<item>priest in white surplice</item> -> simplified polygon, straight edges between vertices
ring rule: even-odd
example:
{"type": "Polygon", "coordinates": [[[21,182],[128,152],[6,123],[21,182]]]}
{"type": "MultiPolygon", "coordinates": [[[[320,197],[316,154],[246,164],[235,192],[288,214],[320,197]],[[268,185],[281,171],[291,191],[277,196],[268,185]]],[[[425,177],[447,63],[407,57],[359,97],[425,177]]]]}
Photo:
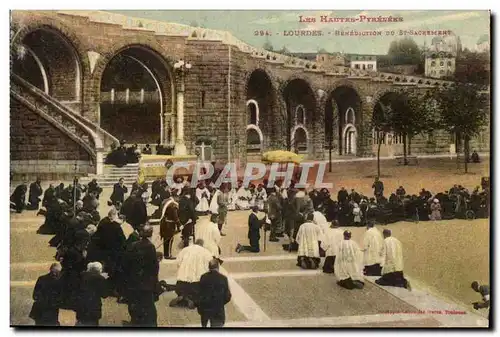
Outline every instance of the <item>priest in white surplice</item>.
{"type": "Polygon", "coordinates": [[[218,215],[214,214],[209,219],[205,218],[197,222],[195,228],[196,238],[203,240],[203,247],[207,249],[211,253],[213,257],[219,259],[220,254],[219,249],[219,245],[221,238],[220,232],[218,228],[217,221],[218,215]]]}
{"type": "Polygon", "coordinates": [[[200,213],[204,213],[208,212],[209,208],[209,203],[208,201],[210,197],[210,193],[206,187],[204,182],[201,182],[197,188],[196,189],[196,196],[198,200],[198,204],[196,205],[195,210],[200,213]]]}
{"type": "Polygon", "coordinates": [[[322,213],[318,211],[314,211],[313,213],[314,217],[313,218],[313,222],[320,227],[323,232],[324,232],[330,228],[330,225],[327,220],[323,213],[322,213]]]}
{"type": "Polygon", "coordinates": [[[240,210],[245,210],[249,209],[250,205],[249,202],[252,196],[251,195],[248,189],[242,186],[238,189],[236,196],[236,208],[240,210]]]}
{"type": "Polygon", "coordinates": [[[231,188],[229,192],[229,197],[230,201],[227,207],[228,211],[234,211],[236,208],[237,192],[236,188],[232,185],[231,184],[231,188]]]}
{"type": "Polygon", "coordinates": [[[363,277],[363,256],[358,244],[351,239],[351,232],[346,230],[343,234],[344,238],[340,243],[334,266],[334,272],[337,279],[337,284],[348,289],[353,289],[357,288],[361,290],[364,286],[363,277]]]}
{"type": "Polygon", "coordinates": [[[378,284],[384,286],[392,286],[405,288],[411,291],[411,287],[409,281],[404,278],[403,271],[403,251],[401,242],[397,239],[391,236],[391,231],[385,228],[383,232],[384,240],[384,264],[382,270],[382,277],[374,281],[378,284]]]}
{"type": "Polygon", "coordinates": [[[369,221],[367,225],[367,230],[364,235],[363,240],[364,264],[364,274],[367,276],[380,276],[383,262],[384,246],[384,239],[382,234],[374,225],[374,221],[369,221]]]}
{"type": "Polygon", "coordinates": [[[202,275],[208,272],[208,264],[213,258],[211,253],[207,249],[203,247],[204,243],[203,240],[197,239],[195,244],[193,244],[181,250],[181,251],[177,257],[178,268],[177,275],[177,281],[175,291],[178,297],[172,300],[169,305],[172,307],[179,306],[186,306],[191,309],[195,308],[198,301],[200,290],[200,286],[199,282],[202,275]]]}
{"type": "Polygon", "coordinates": [[[313,213],[309,213],[306,218],[306,222],[299,227],[296,238],[296,242],[298,243],[298,252],[297,265],[304,269],[318,269],[320,262],[320,252],[319,247],[320,243],[323,239],[323,233],[320,227],[313,222],[314,217],[313,213]]]}
{"type": "Polygon", "coordinates": [[[340,245],[344,238],[343,234],[343,230],[339,228],[339,224],[337,220],[333,220],[331,227],[325,230],[324,237],[324,241],[321,242],[321,247],[325,252],[325,256],[326,256],[323,268],[323,273],[334,273],[334,266],[338,249],[340,245]]]}

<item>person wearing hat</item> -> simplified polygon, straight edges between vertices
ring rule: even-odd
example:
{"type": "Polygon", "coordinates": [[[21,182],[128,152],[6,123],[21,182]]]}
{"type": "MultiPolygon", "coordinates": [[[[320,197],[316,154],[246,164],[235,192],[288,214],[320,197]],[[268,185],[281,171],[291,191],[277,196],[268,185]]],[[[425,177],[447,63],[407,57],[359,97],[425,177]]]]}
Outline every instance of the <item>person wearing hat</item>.
{"type": "Polygon", "coordinates": [[[364,287],[363,276],[363,255],[357,243],[351,239],[351,232],[347,230],[343,233],[344,240],[342,240],[339,246],[334,265],[334,272],[337,280],[337,284],[347,289],[361,289],[364,287]]]}
{"type": "Polygon", "coordinates": [[[431,211],[430,220],[435,220],[433,221],[441,220],[441,206],[438,199],[436,198],[434,198],[432,203],[430,207],[431,211]]]}
{"type": "Polygon", "coordinates": [[[385,286],[403,287],[411,291],[411,287],[409,281],[404,278],[403,269],[403,249],[400,241],[392,236],[391,230],[387,229],[383,229],[384,243],[384,255],[382,273],[382,277],[375,281],[378,285],[385,286]]]}

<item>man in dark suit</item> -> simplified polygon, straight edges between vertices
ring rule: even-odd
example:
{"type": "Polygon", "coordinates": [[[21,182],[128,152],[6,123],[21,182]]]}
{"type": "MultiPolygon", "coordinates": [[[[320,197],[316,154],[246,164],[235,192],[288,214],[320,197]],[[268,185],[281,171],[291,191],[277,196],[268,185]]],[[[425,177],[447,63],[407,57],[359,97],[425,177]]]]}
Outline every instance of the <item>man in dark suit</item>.
{"type": "Polygon", "coordinates": [[[149,327],[157,327],[157,313],[155,305],[155,298],[157,290],[158,280],[159,264],[157,258],[155,246],[151,242],[153,232],[153,228],[149,225],[145,225],[142,230],[141,240],[132,244],[130,255],[131,260],[129,264],[130,272],[126,281],[128,303],[132,326],[149,327]]]}
{"type": "Polygon", "coordinates": [[[99,321],[102,317],[102,298],[108,297],[109,291],[108,284],[105,276],[102,275],[102,264],[99,262],[92,262],[88,264],[87,271],[83,272],[81,278],[80,290],[76,310],[77,326],[99,326],[99,321]]]}
{"type": "Polygon", "coordinates": [[[224,326],[225,320],[225,312],[224,307],[231,299],[231,293],[228,285],[228,281],[226,277],[219,273],[219,263],[217,259],[214,259],[209,262],[209,271],[200,277],[200,301],[198,307],[198,313],[200,314],[202,327],[206,328],[210,321],[210,328],[219,328],[224,326]]]}
{"type": "Polygon", "coordinates": [[[33,294],[33,298],[34,302],[29,317],[35,320],[35,325],[40,326],[59,326],[59,310],[61,299],[62,284],[60,280],[61,270],[61,265],[56,262],[51,265],[49,273],[38,278],[33,294]]]}
{"type": "Polygon", "coordinates": [[[252,212],[249,216],[248,223],[249,228],[248,229],[248,238],[250,242],[250,246],[243,246],[238,243],[236,248],[236,252],[239,253],[242,251],[248,251],[254,253],[260,252],[259,239],[260,241],[260,229],[264,223],[266,219],[260,220],[257,215],[259,210],[257,206],[252,206],[252,212]]]}
{"type": "Polygon", "coordinates": [[[110,206],[112,205],[123,204],[124,200],[124,196],[128,191],[127,187],[124,184],[124,178],[120,178],[118,183],[116,183],[113,187],[113,191],[110,197],[110,202],[108,202],[109,207],[110,206]]]}

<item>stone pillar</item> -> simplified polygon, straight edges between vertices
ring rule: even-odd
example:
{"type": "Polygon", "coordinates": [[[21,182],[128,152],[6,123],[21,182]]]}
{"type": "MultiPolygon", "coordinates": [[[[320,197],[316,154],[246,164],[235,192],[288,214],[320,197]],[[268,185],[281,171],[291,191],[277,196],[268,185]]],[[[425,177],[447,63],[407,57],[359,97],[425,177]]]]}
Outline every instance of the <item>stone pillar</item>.
{"type": "Polygon", "coordinates": [[[184,140],[184,89],[185,85],[184,80],[184,75],[182,72],[179,76],[180,80],[180,88],[177,93],[177,131],[176,136],[177,136],[175,144],[175,152],[174,150],[176,156],[186,155],[187,149],[184,140]]]}
{"type": "Polygon", "coordinates": [[[99,175],[103,174],[104,170],[104,153],[100,151],[97,151],[96,156],[96,175],[99,175]]]}

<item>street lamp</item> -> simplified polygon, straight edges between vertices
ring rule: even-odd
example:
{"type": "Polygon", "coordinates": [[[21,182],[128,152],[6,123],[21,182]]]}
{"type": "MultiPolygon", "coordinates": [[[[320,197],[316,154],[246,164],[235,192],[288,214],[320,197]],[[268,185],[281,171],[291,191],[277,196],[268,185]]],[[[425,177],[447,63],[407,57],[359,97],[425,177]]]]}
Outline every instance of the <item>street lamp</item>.
{"type": "Polygon", "coordinates": [[[184,101],[185,79],[186,75],[192,67],[191,63],[185,61],[181,59],[174,64],[174,68],[180,82],[180,86],[177,95],[177,137],[175,147],[175,155],[186,155],[187,150],[185,145],[184,138],[184,101]]]}

